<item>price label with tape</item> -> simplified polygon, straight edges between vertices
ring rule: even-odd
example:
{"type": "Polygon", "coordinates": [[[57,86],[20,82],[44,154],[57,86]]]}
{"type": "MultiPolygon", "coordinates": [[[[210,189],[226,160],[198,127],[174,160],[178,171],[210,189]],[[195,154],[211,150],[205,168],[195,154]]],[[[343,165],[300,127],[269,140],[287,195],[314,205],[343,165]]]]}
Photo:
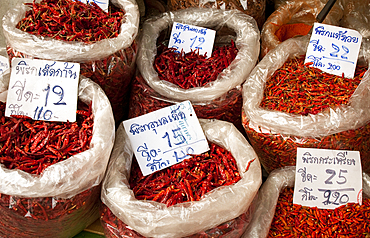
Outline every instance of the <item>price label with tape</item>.
{"type": "Polygon", "coordinates": [[[312,66],[320,69],[325,72],[339,76],[343,75],[347,78],[353,78],[357,62],[359,51],[361,45],[362,37],[360,33],[354,30],[320,23],[314,23],[313,30],[306,53],[305,63],[312,63],[312,66]]]}
{"type": "Polygon", "coordinates": [[[0,75],[4,73],[8,68],[9,70],[9,62],[8,58],[0,55],[0,75]]]}
{"type": "Polygon", "coordinates": [[[187,53],[193,51],[199,51],[199,55],[205,55],[209,58],[212,54],[212,53],[216,31],[209,29],[192,25],[185,24],[176,22],[174,22],[173,25],[170,38],[168,48],[176,48],[178,52],[182,52],[187,53]]]}
{"type": "Polygon", "coordinates": [[[360,153],[357,151],[335,150],[308,148],[297,148],[297,159],[293,203],[299,205],[324,209],[334,209],[347,203],[362,203],[362,175],[360,157],[360,153]]]}
{"type": "Polygon", "coordinates": [[[86,4],[93,3],[97,4],[100,8],[106,12],[108,11],[109,4],[109,0],[77,0],[86,4]]]}
{"type": "Polygon", "coordinates": [[[190,101],[186,101],[134,118],[122,122],[126,132],[130,140],[133,151],[143,174],[145,176],[178,163],[190,157],[191,154],[200,154],[209,150],[208,143],[190,101]]]}
{"type": "Polygon", "coordinates": [[[5,116],[18,115],[24,115],[30,117],[35,120],[74,122],[76,118],[78,86],[80,70],[80,64],[76,63],[61,62],[21,58],[13,58],[6,104],[5,116]]]}

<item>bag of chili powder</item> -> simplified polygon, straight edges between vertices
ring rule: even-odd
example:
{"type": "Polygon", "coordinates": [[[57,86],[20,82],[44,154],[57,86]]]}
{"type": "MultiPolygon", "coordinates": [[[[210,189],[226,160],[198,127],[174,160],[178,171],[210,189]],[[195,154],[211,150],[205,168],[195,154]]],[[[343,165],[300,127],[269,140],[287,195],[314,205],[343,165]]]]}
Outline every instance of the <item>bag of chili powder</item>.
{"type": "MultiPolygon", "coordinates": [[[[86,8],[86,4],[78,1],[65,0],[61,1],[49,0],[44,0],[30,5],[19,4],[4,15],[3,28],[10,60],[14,57],[22,57],[80,63],[81,74],[99,84],[110,100],[117,125],[123,120],[127,118],[128,110],[129,87],[136,68],[137,44],[135,40],[138,31],[140,14],[135,0],[111,0],[110,3],[109,18],[103,15],[105,24],[112,24],[112,29],[118,28],[120,23],[120,28],[108,34],[106,29],[96,32],[95,30],[101,29],[99,18],[102,10],[98,8],[86,8]],[[45,24],[32,34],[17,28],[19,23],[31,14],[41,17],[40,22],[45,24]],[[114,14],[119,12],[124,14],[121,21],[110,21],[116,19],[114,14]],[[68,34],[70,32],[65,33],[67,29],[76,33],[72,36],[59,36],[63,33],[68,34]],[[60,26],[53,32],[53,25],[60,21],[60,26]],[[32,6],[37,6],[38,13],[32,13],[32,6]],[[68,13],[63,14],[61,8],[68,13]],[[47,35],[52,31],[52,37],[47,35]],[[115,37],[105,38],[111,35],[115,37]],[[91,31],[95,33],[85,33],[91,31]],[[44,30],[49,27],[49,30],[44,30]]],[[[29,27],[25,27],[25,30],[31,28],[32,22],[29,27]]],[[[42,72],[47,75],[52,72],[42,72]]]]}
{"type": "MultiPolygon", "coordinates": [[[[316,22],[316,17],[322,9],[326,3],[319,0],[296,0],[294,1],[286,1],[280,4],[278,8],[266,19],[261,31],[261,47],[260,58],[262,59],[269,51],[273,49],[279,44],[287,39],[300,35],[307,35],[315,22],[316,22]]],[[[339,22],[343,15],[344,14],[337,2],[333,7],[322,23],[334,25],[339,25],[339,22]]]]}
{"type": "Polygon", "coordinates": [[[236,9],[252,17],[256,20],[260,30],[265,20],[266,0],[168,0],[168,7],[170,11],[174,11],[182,9],[201,7],[206,8],[224,9],[225,10],[236,9]]]}
{"type": "MultiPolygon", "coordinates": [[[[115,133],[115,127],[112,110],[108,99],[102,89],[98,85],[88,78],[81,75],[78,92],[79,102],[90,108],[89,112],[91,119],[84,121],[85,125],[79,126],[79,113],[76,122],[71,127],[69,122],[46,122],[29,120],[27,124],[23,120],[18,124],[35,125],[24,129],[21,135],[27,135],[27,131],[40,130],[40,125],[52,133],[45,137],[33,151],[34,142],[38,140],[36,135],[32,140],[28,150],[23,146],[19,146],[20,150],[28,151],[29,159],[22,154],[18,154],[20,160],[24,161],[14,169],[9,168],[19,163],[8,157],[6,150],[7,142],[0,141],[0,218],[0,237],[73,237],[93,222],[99,218],[101,184],[114,143],[115,133]],[[51,154],[49,150],[57,155],[59,151],[65,155],[64,151],[76,151],[73,156],[60,158],[51,154]],[[86,134],[87,147],[83,150],[79,150],[84,140],[86,134]],[[37,147],[45,141],[49,142],[37,151],[37,147]],[[32,157],[37,166],[26,164],[32,162],[32,157]],[[63,146],[57,148],[59,141],[63,146]],[[42,168],[41,173],[34,173],[42,168]],[[33,173],[25,172],[27,168],[33,173]],[[13,161],[11,164],[7,161],[13,161]]],[[[10,76],[8,74],[1,78],[0,89],[7,88],[10,76]]],[[[5,124],[2,119],[0,125],[2,138],[8,134],[3,132],[11,119],[5,124]]],[[[7,91],[0,93],[0,100],[5,103],[7,91]]],[[[13,132],[21,133],[21,129],[13,132]]],[[[82,110],[80,105],[77,110],[82,110]]]]}
{"type": "Polygon", "coordinates": [[[307,236],[316,237],[367,237],[370,233],[370,221],[368,218],[370,214],[370,178],[368,174],[364,173],[362,182],[363,190],[363,200],[361,206],[351,203],[335,209],[321,209],[298,206],[293,204],[293,193],[295,178],[296,166],[289,166],[277,169],[271,172],[259,191],[252,219],[242,237],[244,238],[291,237],[303,237],[307,236]],[[303,228],[303,232],[296,229],[303,228]],[[286,229],[293,229],[289,231],[286,229]]]}
{"type": "Polygon", "coordinates": [[[361,47],[354,79],[348,79],[325,73],[317,69],[303,65],[304,56],[309,42],[309,36],[304,36],[287,40],[271,51],[262,59],[252,72],[243,86],[243,105],[242,122],[249,140],[260,159],[261,163],[268,173],[277,168],[288,166],[295,166],[297,147],[360,151],[362,168],[365,173],[370,172],[370,105],[370,77],[368,69],[369,60],[366,56],[369,49],[369,43],[363,42],[361,47]]]}
{"type": "MultiPolygon", "coordinates": [[[[241,85],[247,77],[257,62],[259,51],[259,32],[255,20],[251,17],[236,10],[226,10],[198,8],[181,10],[174,12],[168,12],[148,20],[143,24],[139,47],[137,62],[139,74],[133,81],[130,99],[129,118],[133,118],[185,100],[191,100],[198,118],[223,120],[233,123],[240,131],[244,132],[241,123],[241,106],[242,102],[241,85]],[[182,22],[187,24],[210,28],[216,30],[215,48],[219,45],[220,55],[208,58],[217,61],[210,64],[222,63],[224,68],[219,74],[212,76],[214,68],[201,79],[208,82],[204,85],[188,88],[182,87],[176,82],[169,82],[168,79],[175,79],[182,76],[186,78],[185,83],[193,80],[194,72],[200,73],[205,70],[190,66],[185,71],[191,75],[180,74],[180,70],[174,70],[180,75],[162,79],[154,65],[163,54],[159,54],[161,48],[168,39],[174,22],[182,22]],[[230,49],[237,50],[235,57],[226,55],[222,57],[223,49],[230,49]],[[230,60],[229,66],[223,61],[230,60]]],[[[196,55],[198,59],[206,61],[204,56],[196,55]]],[[[163,59],[170,57],[176,58],[172,55],[164,55],[163,59]]],[[[163,62],[165,68],[167,64],[174,64],[174,62],[163,62]]],[[[170,73],[170,68],[164,71],[170,73]]],[[[200,68],[204,64],[199,64],[200,68]]]]}
{"type": "MultiPolygon", "coordinates": [[[[128,137],[122,125],[117,129],[116,140],[102,187],[102,194],[101,199],[104,204],[104,208],[101,217],[101,221],[107,237],[231,237],[240,237],[249,222],[249,215],[253,208],[251,204],[262,182],[261,168],[255,153],[245,138],[231,123],[217,120],[200,119],[201,125],[208,141],[216,144],[230,152],[235,159],[241,179],[237,182],[227,186],[221,186],[207,193],[198,200],[179,203],[169,206],[164,203],[150,200],[140,200],[136,198],[129,182],[132,175],[131,171],[134,158],[128,137]]],[[[151,178],[155,175],[149,175],[145,177],[151,178]]]]}

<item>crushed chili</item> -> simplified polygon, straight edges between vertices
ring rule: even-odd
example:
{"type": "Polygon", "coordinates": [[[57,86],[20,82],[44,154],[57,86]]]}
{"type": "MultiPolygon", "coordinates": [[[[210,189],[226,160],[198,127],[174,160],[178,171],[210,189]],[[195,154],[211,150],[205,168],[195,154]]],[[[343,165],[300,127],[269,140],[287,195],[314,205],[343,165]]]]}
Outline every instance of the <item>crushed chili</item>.
{"type": "Polygon", "coordinates": [[[310,25],[303,23],[293,23],[291,24],[285,24],[281,25],[277,31],[275,33],[276,37],[278,38],[280,42],[282,42],[293,37],[298,36],[303,36],[308,34],[312,27],[312,25],[310,25]]]}

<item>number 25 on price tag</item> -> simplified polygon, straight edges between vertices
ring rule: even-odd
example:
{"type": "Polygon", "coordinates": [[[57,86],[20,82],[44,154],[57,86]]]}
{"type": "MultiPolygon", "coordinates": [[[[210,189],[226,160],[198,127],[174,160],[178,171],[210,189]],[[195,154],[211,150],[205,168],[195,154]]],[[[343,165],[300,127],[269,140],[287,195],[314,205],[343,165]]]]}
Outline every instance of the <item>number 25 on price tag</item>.
{"type": "Polygon", "coordinates": [[[324,209],[334,209],[347,203],[362,203],[362,177],[360,157],[360,153],[356,151],[334,150],[307,148],[297,148],[297,158],[295,182],[293,201],[294,204],[299,204],[303,206],[316,207],[324,209]]]}

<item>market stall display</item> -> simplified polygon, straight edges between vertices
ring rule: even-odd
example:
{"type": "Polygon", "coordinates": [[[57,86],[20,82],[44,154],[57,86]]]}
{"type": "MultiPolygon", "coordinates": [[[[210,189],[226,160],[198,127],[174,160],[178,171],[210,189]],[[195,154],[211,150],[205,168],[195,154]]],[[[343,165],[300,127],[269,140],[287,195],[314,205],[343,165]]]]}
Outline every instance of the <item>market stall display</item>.
{"type": "Polygon", "coordinates": [[[81,63],[81,74],[99,84],[107,95],[112,105],[115,119],[117,124],[127,118],[128,108],[128,100],[131,80],[134,74],[137,49],[136,37],[139,25],[139,12],[136,2],[132,0],[111,0],[108,14],[95,5],[89,5],[76,1],[66,0],[60,1],[44,0],[39,3],[35,2],[18,5],[6,13],[3,23],[3,28],[10,60],[14,57],[23,57],[81,63]]]}
{"type": "MultiPolygon", "coordinates": [[[[80,76],[78,99],[86,106],[79,108],[76,123],[68,122],[56,122],[34,121],[25,116],[4,117],[2,112],[0,127],[1,138],[0,165],[0,207],[2,219],[0,226],[1,237],[72,237],[84,229],[99,217],[100,182],[102,181],[113,145],[115,133],[115,128],[112,110],[108,99],[100,87],[88,78],[80,76]]],[[[0,85],[1,92],[0,99],[5,103],[10,74],[6,74],[2,78],[0,85]]]]}
{"type": "MultiPolygon", "coordinates": [[[[263,25],[261,32],[261,48],[260,57],[261,59],[271,50],[284,41],[295,36],[307,35],[311,29],[315,21],[317,16],[325,5],[326,2],[319,0],[297,0],[293,1],[283,1],[266,20],[263,25]]],[[[337,2],[332,8],[322,23],[333,25],[339,25],[339,22],[343,16],[343,11],[337,2]]]]}
{"type": "Polygon", "coordinates": [[[295,60],[305,54],[309,40],[308,36],[287,40],[266,55],[255,68],[243,86],[243,112],[242,116],[243,124],[250,142],[258,155],[262,164],[268,173],[280,167],[295,165],[297,147],[339,149],[360,151],[363,171],[369,172],[370,168],[368,143],[370,139],[369,135],[370,119],[369,103],[367,99],[369,95],[368,82],[369,84],[368,62],[366,58],[367,44],[363,43],[358,63],[359,68],[357,78],[361,81],[350,80],[340,77],[316,76],[328,81],[317,86],[318,79],[314,79],[316,72],[306,72],[308,66],[296,64],[296,67],[289,68],[286,64],[299,61],[295,60]],[[282,99],[277,101],[272,101],[264,107],[264,97],[270,99],[282,99]],[[305,74],[313,76],[314,82],[306,80],[305,74]],[[275,76],[277,81],[269,83],[275,76]],[[284,70],[288,70],[288,74],[284,76],[284,70]],[[346,91],[340,91],[340,87],[344,87],[346,91]],[[292,77],[288,83],[288,75],[292,77]],[[284,88],[283,84],[285,84],[288,88],[284,88]]]}
{"type": "Polygon", "coordinates": [[[241,85],[254,67],[258,58],[259,50],[259,37],[257,25],[253,18],[236,10],[226,10],[198,8],[200,9],[187,9],[174,12],[169,12],[146,21],[143,25],[142,33],[137,60],[138,74],[132,85],[130,101],[129,118],[136,117],[172,104],[187,100],[191,101],[199,118],[211,119],[212,118],[232,122],[239,130],[243,131],[241,124],[241,85]],[[168,42],[170,31],[174,22],[179,22],[192,25],[210,28],[216,30],[215,55],[207,59],[201,56],[189,53],[183,56],[168,49],[162,55],[162,50],[168,42]],[[190,82],[198,82],[190,88],[182,88],[181,85],[190,84],[190,82]],[[218,71],[214,71],[214,64],[217,64],[218,71]],[[194,72],[198,72],[195,77],[194,72]],[[193,62],[191,65],[188,61],[193,62]],[[186,73],[190,70],[190,74],[186,73]],[[179,62],[186,61],[186,63],[179,62]]]}
{"type": "Polygon", "coordinates": [[[204,0],[168,0],[168,7],[170,11],[175,11],[177,10],[198,7],[210,8],[221,9],[228,9],[226,10],[235,9],[239,10],[242,12],[253,17],[257,22],[260,29],[265,21],[266,0],[204,0]]]}
{"type": "Polygon", "coordinates": [[[252,237],[258,238],[275,237],[292,237],[299,236],[322,237],[338,237],[342,236],[349,237],[367,237],[370,233],[369,219],[370,211],[369,202],[370,204],[370,177],[365,173],[363,173],[363,192],[362,205],[351,203],[346,204],[334,209],[319,209],[315,207],[305,207],[293,204],[293,192],[295,176],[295,166],[283,167],[272,172],[264,183],[261,188],[253,217],[243,237],[247,238],[252,237]]]}
{"type": "MultiPolygon", "coordinates": [[[[184,161],[169,168],[170,172],[177,171],[176,179],[183,189],[177,196],[189,200],[172,203],[167,199],[167,204],[157,189],[158,196],[142,200],[141,194],[136,198],[137,191],[140,187],[131,187],[135,182],[137,178],[131,176],[140,176],[135,173],[131,174],[134,157],[127,135],[122,125],[118,128],[115,145],[113,149],[106,176],[103,183],[102,194],[103,209],[101,220],[107,237],[123,237],[130,234],[134,237],[204,237],[201,235],[217,237],[226,237],[230,234],[234,237],[240,237],[249,221],[249,217],[252,207],[252,201],[261,183],[261,169],[256,155],[244,136],[230,123],[217,120],[210,120],[200,119],[201,124],[208,141],[215,144],[214,149],[221,148],[230,153],[235,158],[238,170],[239,178],[204,194],[199,190],[189,190],[186,181],[190,184],[195,177],[190,176],[186,171],[196,173],[195,166],[189,165],[190,161],[184,161]],[[198,191],[199,195],[194,194],[198,191]]],[[[161,170],[144,178],[149,186],[151,184],[161,186],[156,179],[167,172],[161,170]]],[[[217,178],[215,164],[208,167],[214,167],[213,173],[207,173],[211,183],[215,185],[217,178]]],[[[200,181],[204,178],[199,174],[199,184],[208,184],[200,181]]],[[[220,162],[218,169],[223,169],[220,162]]],[[[225,174],[225,179],[228,172],[230,177],[229,169],[225,174]]],[[[219,179],[218,184],[223,182],[219,179]]],[[[171,192],[167,195],[175,194],[171,192]]]]}

